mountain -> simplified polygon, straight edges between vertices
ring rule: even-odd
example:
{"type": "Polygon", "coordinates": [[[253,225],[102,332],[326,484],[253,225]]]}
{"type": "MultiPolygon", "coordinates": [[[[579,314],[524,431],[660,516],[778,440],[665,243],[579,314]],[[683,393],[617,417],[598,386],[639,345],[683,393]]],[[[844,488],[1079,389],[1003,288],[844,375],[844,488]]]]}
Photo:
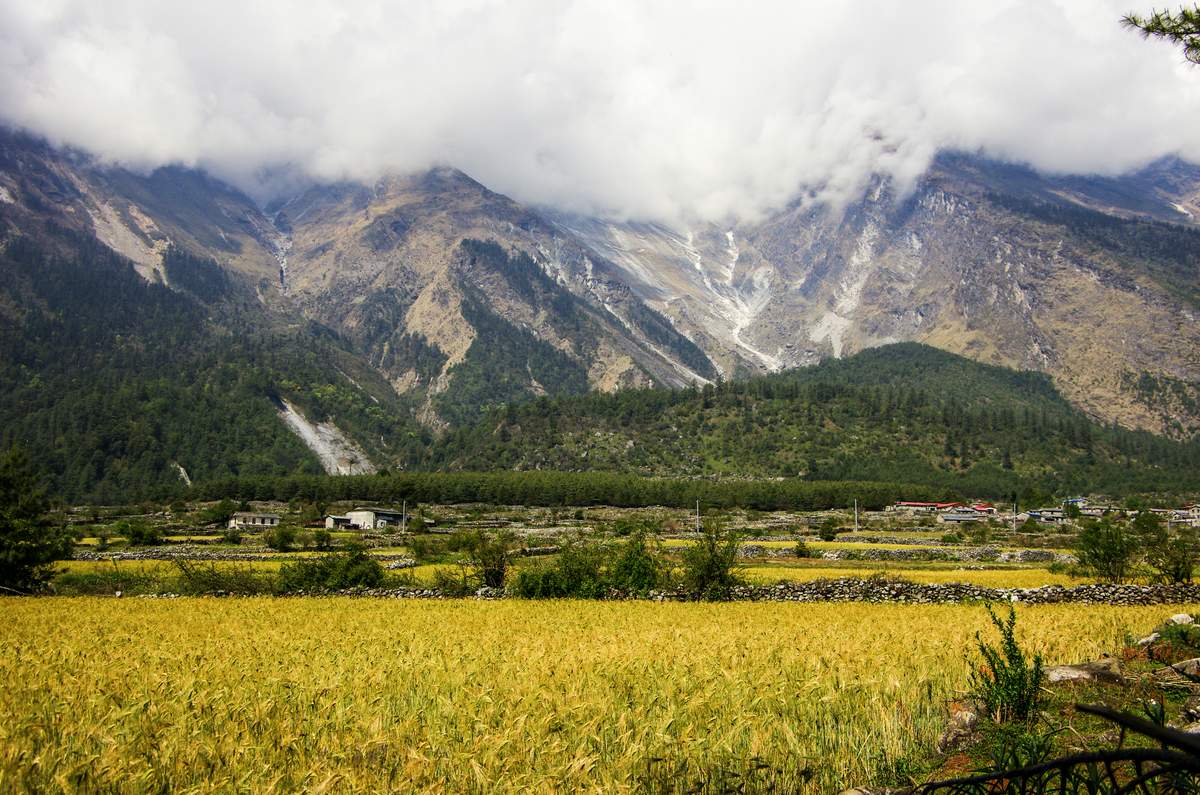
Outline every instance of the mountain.
{"type": "Polygon", "coordinates": [[[787,372],[685,390],[637,390],[540,400],[499,410],[479,424],[450,433],[438,445],[431,465],[448,470],[505,469],[583,471],[694,478],[792,478],[922,484],[946,492],[1003,498],[1016,494],[1036,501],[1052,494],[1162,492],[1190,493],[1200,489],[1200,442],[1180,443],[1147,433],[1096,424],[1063,398],[1046,375],[987,365],[916,343],[896,343],[787,372]]]}
{"type": "Polygon", "coordinates": [[[438,169],[415,177],[383,179],[370,188],[350,185],[313,188],[274,209],[274,222],[288,232],[285,293],[304,313],[351,338],[401,394],[423,389],[427,402],[423,416],[436,425],[474,415],[476,400],[461,396],[473,381],[505,381],[493,399],[503,401],[544,394],[658,384],[679,386],[716,375],[704,353],[612,276],[612,269],[530,210],[450,169],[438,169]],[[520,362],[506,354],[521,349],[520,362]]]}
{"type": "Polygon", "coordinates": [[[728,379],[799,366],[904,339],[923,342],[985,362],[1046,372],[1067,398],[1095,418],[1187,439],[1200,429],[1200,190],[1200,167],[1166,160],[1126,178],[1051,178],[1020,167],[964,155],[943,154],[909,195],[897,196],[882,178],[858,201],[838,210],[801,201],[754,225],[700,225],[684,229],[555,215],[556,224],[614,262],[634,292],[702,346],[728,379]]]}
{"type": "MultiPolygon", "coordinates": [[[[567,357],[542,374],[576,391],[651,384],[682,385],[716,376],[705,354],[612,275],[611,268],[529,210],[449,168],[361,185],[317,186],[264,210],[235,190],[194,171],[168,167],[143,176],[94,162],[83,155],[61,151],[11,132],[0,137],[0,198],[7,235],[52,225],[91,235],[130,260],[146,280],[170,284],[161,264],[169,246],[216,262],[255,292],[265,312],[315,320],[351,340],[401,395],[415,391],[423,403],[422,418],[435,428],[446,424],[435,404],[461,378],[469,380],[497,334],[522,341],[528,353],[521,370],[567,357]],[[491,250],[463,244],[472,239],[493,243],[491,250]],[[481,323],[492,333],[479,335],[481,323]]],[[[508,374],[512,385],[502,398],[530,397],[546,392],[536,374],[508,374]]]]}
{"type": "MultiPolygon", "coordinates": [[[[1042,371],[1065,399],[1096,422],[1187,438],[1200,429],[1200,333],[1195,318],[1200,295],[1200,168],[1168,160],[1121,179],[1057,178],[967,155],[943,154],[910,194],[896,196],[887,180],[877,180],[860,200],[835,210],[799,201],[752,224],[679,226],[612,222],[524,206],[449,168],[359,184],[310,185],[265,207],[200,171],[173,167],[137,174],[17,133],[0,134],[0,372],[0,443],[19,441],[47,451],[50,469],[63,493],[117,495],[138,487],[170,488],[188,478],[463,465],[438,446],[505,408],[545,398],[709,385],[801,367],[900,341],[918,341],[989,364],[1042,371]]],[[[722,472],[834,471],[792,458],[772,464],[734,457],[722,472]]],[[[510,458],[518,465],[539,465],[525,451],[510,458]]]]}

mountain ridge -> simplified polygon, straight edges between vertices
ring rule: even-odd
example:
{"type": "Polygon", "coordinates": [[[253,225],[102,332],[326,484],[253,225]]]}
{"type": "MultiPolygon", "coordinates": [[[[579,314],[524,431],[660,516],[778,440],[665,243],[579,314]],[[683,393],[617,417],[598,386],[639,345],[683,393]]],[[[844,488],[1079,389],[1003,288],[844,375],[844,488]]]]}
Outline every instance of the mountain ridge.
{"type": "MultiPolygon", "coordinates": [[[[508,406],[548,397],[719,383],[804,366],[909,339],[992,364],[1046,372],[1062,395],[1102,427],[1114,423],[1187,439],[1200,430],[1200,324],[1195,323],[1200,247],[1200,169],[1177,161],[1158,163],[1126,178],[1053,177],[968,155],[944,153],[909,196],[896,197],[883,179],[840,213],[799,201],[753,225],[670,227],[659,224],[605,221],[523,206],[449,167],[360,184],[314,185],[266,208],[200,172],[172,167],[138,175],[12,132],[0,134],[0,246],[34,240],[48,256],[97,256],[78,240],[94,240],[130,263],[143,281],[195,299],[207,333],[245,335],[257,345],[321,340],[323,373],[296,362],[271,373],[286,384],[262,385],[301,406],[312,423],[336,426],[376,466],[426,466],[431,441],[508,406]]],[[[0,290],[0,320],[19,330],[33,312],[65,310],[17,289],[0,290]]],[[[292,453],[285,466],[313,466],[314,459],[292,453]]]]}

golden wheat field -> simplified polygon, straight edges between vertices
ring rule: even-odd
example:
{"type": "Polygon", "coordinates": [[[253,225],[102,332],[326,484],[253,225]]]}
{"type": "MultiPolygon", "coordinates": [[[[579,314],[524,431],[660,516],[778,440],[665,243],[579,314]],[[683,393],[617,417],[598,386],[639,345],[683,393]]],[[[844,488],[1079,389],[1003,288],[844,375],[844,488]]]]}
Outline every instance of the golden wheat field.
{"type": "MultiPolygon", "coordinates": [[[[633,791],[658,785],[681,786],[754,769],[778,784],[818,793],[864,780],[933,742],[941,726],[943,704],[964,684],[970,638],[987,624],[982,608],[968,605],[722,604],[314,599],[178,599],[43,598],[5,600],[0,668],[0,791],[244,792],[400,792],[633,791]]],[[[1020,609],[1019,631],[1052,662],[1076,661],[1115,648],[1125,632],[1144,632],[1175,609],[1050,606],[1020,609]]]]}

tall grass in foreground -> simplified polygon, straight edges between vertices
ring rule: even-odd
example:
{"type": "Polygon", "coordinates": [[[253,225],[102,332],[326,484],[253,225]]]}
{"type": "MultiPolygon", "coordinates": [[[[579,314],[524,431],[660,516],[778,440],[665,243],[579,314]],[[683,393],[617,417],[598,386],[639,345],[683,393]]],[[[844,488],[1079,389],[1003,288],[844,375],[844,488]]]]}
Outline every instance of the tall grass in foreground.
{"type": "MultiPolygon", "coordinates": [[[[943,702],[968,684],[966,652],[989,618],[978,606],[597,603],[593,602],[399,602],[341,599],[185,599],[168,601],[50,598],[4,600],[0,640],[0,791],[377,791],[474,792],[668,789],[745,774],[787,788],[824,792],[895,770],[933,743],[943,721],[943,702]]],[[[1089,658],[1114,647],[1124,632],[1144,632],[1174,609],[1049,606],[1020,609],[1021,641],[1053,663],[1089,658]]]]}

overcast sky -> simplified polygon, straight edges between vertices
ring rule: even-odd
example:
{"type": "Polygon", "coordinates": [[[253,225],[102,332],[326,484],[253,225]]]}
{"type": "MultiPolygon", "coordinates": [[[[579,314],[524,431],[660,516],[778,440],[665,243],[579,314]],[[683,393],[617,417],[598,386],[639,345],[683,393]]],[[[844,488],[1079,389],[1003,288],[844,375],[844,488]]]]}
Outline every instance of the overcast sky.
{"type": "Polygon", "coordinates": [[[1132,0],[971,0],[664,2],[656,0],[431,0],[424,2],[229,0],[0,0],[0,116],[9,123],[138,169],[173,163],[202,167],[264,198],[280,173],[369,180],[385,173],[449,164],[522,201],[622,217],[653,219],[751,219],[814,185],[833,198],[854,194],[873,171],[911,183],[939,147],[966,148],[1060,172],[1114,174],[1172,152],[1200,162],[1200,67],[1190,67],[1170,45],[1145,41],[1117,25],[1132,0]]]}

